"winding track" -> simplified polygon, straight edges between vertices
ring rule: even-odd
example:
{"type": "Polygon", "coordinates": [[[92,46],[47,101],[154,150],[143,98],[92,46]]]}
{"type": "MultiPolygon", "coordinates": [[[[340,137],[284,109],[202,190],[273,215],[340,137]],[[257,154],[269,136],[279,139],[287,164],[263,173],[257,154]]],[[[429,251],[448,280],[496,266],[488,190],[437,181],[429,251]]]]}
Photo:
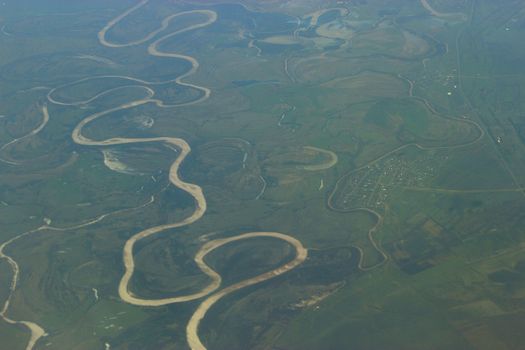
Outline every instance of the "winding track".
{"type": "Polygon", "coordinates": [[[302,246],[301,242],[291,236],[275,232],[252,232],[226,238],[213,240],[207,243],[200,249],[195,258],[195,260],[201,268],[201,263],[205,265],[203,260],[206,255],[215,249],[231,242],[250,238],[263,237],[268,237],[280,239],[292,245],[296,250],[296,255],[294,259],[287,263],[273,270],[237,283],[229,286],[213,294],[200,303],[197,309],[192,316],[187,326],[186,330],[187,340],[192,350],[204,350],[206,349],[198,337],[198,329],[200,322],[205,316],[209,309],[218,301],[225,296],[243,288],[256,284],[283,274],[293,269],[306,260],[307,256],[307,249],[302,246]]]}
{"type": "MultiPolygon", "coordinates": [[[[189,345],[193,349],[206,349],[198,337],[198,326],[210,308],[219,300],[226,295],[240,289],[269,279],[293,269],[306,259],[307,251],[298,240],[282,233],[268,232],[253,232],[227,238],[209,241],[197,253],[195,260],[200,269],[211,278],[212,282],[200,292],[191,295],[159,299],[142,299],[135,296],[128,290],[129,281],[132,277],[134,269],[133,250],[134,244],[142,239],[168,229],[189,225],[202,217],[206,210],[206,201],[201,188],[197,185],[184,182],[178,177],[178,169],[187,155],[191,152],[191,148],[183,139],[170,137],[142,138],[124,138],[120,137],[97,141],[82,136],[82,128],[96,119],[116,111],[131,108],[152,102],[159,107],[172,107],[185,106],[202,102],[210,96],[210,89],[182,81],[196,72],[200,64],[193,57],[159,50],[158,46],[164,40],[181,33],[207,26],[217,20],[216,12],[208,10],[199,10],[182,12],[167,17],[161,22],[161,26],[141,39],[123,44],[109,42],[106,38],[107,32],[124,18],[146,4],[149,0],[143,0],[112,20],[97,34],[102,45],[114,48],[129,47],[147,42],[166,29],[173,18],[192,13],[200,13],[208,16],[208,20],[165,35],[148,46],[148,53],[154,56],[182,59],[191,63],[191,69],[175,79],[162,82],[149,82],[135,78],[123,76],[103,76],[86,78],[82,80],[119,78],[130,80],[141,85],[129,85],[107,90],[85,101],[68,102],[60,101],[52,95],[57,90],[82,81],[74,82],[51,90],[48,96],[49,102],[59,105],[79,106],[87,104],[117,89],[136,87],[145,89],[148,96],[144,99],[133,101],[111,109],[91,115],[78,124],[72,135],[74,141],[80,145],[91,146],[103,146],[135,143],[160,142],[177,147],[181,152],[170,168],[170,182],[193,196],[197,207],[191,215],[180,222],[157,226],[138,233],[131,237],[124,246],[123,257],[126,270],[119,284],[119,294],[124,301],[137,305],[156,306],[192,300],[208,295],[220,287],[221,277],[203,261],[205,256],[215,249],[234,241],[256,237],[269,237],[283,240],[296,248],[296,257],[286,264],[274,270],[227,287],[211,295],[201,303],[191,318],[186,330],[189,345]],[[174,83],[201,91],[203,96],[190,102],[173,105],[165,105],[162,100],[153,99],[154,90],[144,85],[158,85],[166,83],[174,83]]],[[[406,144],[383,155],[352,172],[357,171],[403,148],[414,146],[422,150],[441,148],[456,148],[468,146],[476,142],[484,136],[484,131],[475,121],[461,120],[477,127],[480,131],[479,136],[473,141],[463,144],[439,147],[424,147],[418,144],[406,144]]],[[[332,207],[331,199],[337,188],[338,181],[327,203],[334,211],[365,211],[377,217],[377,223],[368,232],[369,239],[374,246],[383,256],[385,261],[389,258],[373,238],[373,233],[382,223],[382,216],[369,208],[355,208],[344,210],[332,207]]],[[[18,239],[45,229],[56,230],[67,230],[43,226],[18,236],[0,245],[0,257],[8,260],[14,272],[12,290],[16,287],[19,271],[18,266],[12,258],[4,254],[4,248],[18,239]]],[[[31,338],[26,349],[31,349],[38,339],[46,333],[41,327],[31,322],[10,320],[5,314],[9,305],[10,296],[0,314],[7,322],[24,324],[31,329],[31,338]]],[[[410,86],[409,96],[421,101],[431,110],[437,114],[429,102],[412,94],[412,82],[406,79],[410,86]]],[[[32,136],[42,130],[49,117],[45,107],[43,123],[32,132],[24,137],[32,136]]],[[[358,248],[361,252],[359,268],[366,271],[377,266],[363,267],[363,252],[358,248]]],[[[81,226],[98,222],[106,216],[102,216],[81,226]]],[[[430,11],[427,0],[420,0],[426,9],[430,11]]],[[[444,16],[448,14],[430,12],[437,16],[444,16]]],[[[10,144],[18,141],[14,139],[10,144]]],[[[448,118],[458,120],[459,118],[448,118]]]]}
{"type": "Polygon", "coordinates": [[[435,115],[441,118],[451,120],[472,126],[478,131],[478,135],[470,141],[452,145],[438,146],[424,146],[417,143],[410,143],[404,144],[392,150],[341,176],[337,181],[327,200],[327,207],[334,212],[346,213],[364,211],[376,217],[376,224],[368,231],[368,238],[373,247],[381,254],[382,260],[374,265],[365,267],[363,264],[364,254],[362,248],[355,246],[360,252],[360,259],[358,264],[358,268],[363,271],[367,271],[382,265],[388,261],[389,256],[381,246],[375,239],[373,233],[379,229],[383,222],[383,216],[376,211],[369,208],[354,208],[344,209],[338,208],[333,204],[333,199],[339,188],[341,182],[346,178],[361,170],[366,168],[397,152],[409,147],[415,147],[420,150],[425,151],[444,149],[456,149],[470,146],[480,141],[485,135],[485,131],[480,124],[473,120],[443,115],[438,112],[427,99],[413,95],[414,82],[400,74],[396,77],[408,83],[408,97],[423,103],[428,110],[435,115]]]}
{"type": "Polygon", "coordinates": [[[4,242],[0,246],[0,259],[5,259],[9,264],[13,272],[9,289],[9,294],[0,312],[0,317],[6,322],[10,324],[20,324],[28,328],[30,332],[30,338],[26,346],[26,350],[31,350],[39,339],[46,336],[47,334],[41,326],[34,322],[19,320],[13,320],[7,315],[12,297],[18,285],[20,270],[18,263],[10,256],[5,253],[6,248],[18,240],[28,236],[45,230],[62,232],[86,227],[97,223],[109,216],[118,214],[143,208],[153,203],[154,199],[153,195],[149,201],[137,207],[121,209],[101,215],[97,217],[78,224],[66,227],[56,227],[47,225],[43,225],[35,229],[30,230],[20,234],[4,242]]]}
{"type": "Polygon", "coordinates": [[[303,169],[309,171],[316,171],[325,170],[330,168],[336,165],[338,161],[338,157],[336,153],[332,151],[312,146],[304,146],[303,148],[306,150],[312,151],[325,154],[329,156],[330,159],[324,163],[312,165],[308,165],[302,166],[303,169]]]}
{"type": "MultiPolygon", "coordinates": [[[[18,138],[14,139],[11,141],[3,145],[0,149],[0,153],[5,151],[6,149],[22,140],[36,135],[45,127],[49,120],[49,115],[47,105],[42,106],[42,122],[34,129],[27,134],[18,138]]],[[[14,165],[18,165],[22,163],[11,159],[2,158],[0,156],[0,161],[9,164],[14,165]]]]}
{"type": "MultiPolygon", "coordinates": [[[[298,240],[285,234],[274,232],[253,232],[227,238],[209,241],[197,253],[194,260],[203,273],[210,277],[211,281],[208,286],[193,294],[157,299],[144,299],[133,294],[129,289],[129,283],[133,276],[135,265],[133,251],[135,245],[138,241],[169,229],[177,228],[189,225],[200,219],[206,211],[207,205],[201,186],[183,181],[179,176],[178,171],[183,161],[191,151],[190,145],[184,139],[171,137],[133,138],[116,137],[104,140],[92,140],[82,135],[82,129],[95,120],[114,112],[152,103],[160,107],[176,107],[192,105],[206,100],[210,95],[210,89],[182,81],[196,72],[199,66],[198,61],[193,57],[176,53],[160,51],[159,45],[165,40],[182,33],[207,26],[215,22],[218,15],[212,10],[198,10],[182,12],[166,17],[162,22],[160,27],[142,38],[131,42],[119,44],[110,42],[106,38],[107,32],[124,18],[149,2],[144,0],[109,22],[97,35],[102,45],[113,48],[119,48],[137,45],[147,42],[167,28],[171,20],[177,17],[192,13],[205,14],[209,18],[204,22],[195,24],[161,37],[148,46],[148,53],[154,56],[187,60],[191,65],[190,69],[173,80],[159,83],[153,83],[130,77],[120,76],[104,76],[83,79],[119,78],[150,85],[172,82],[190,88],[196,89],[202,92],[202,96],[190,102],[173,105],[166,105],[161,100],[153,99],[154,91],[148,87],[144,87],[148,92],[148,97],[126,103],[110,109],[90,115],[81,121],[72,132],[72,138],[75,143],[86,146],[107,146],[137,143],[161,142],[173,146],[181,151],[170,167],[169,178],[171,183],[194,197],[195,208],[192,214],[178,222],[156,226],[137,233],[126,241],[123,251],[123,259],[125,270],[119,284],[119,295],[124,302],[142,306],[159,306],[198,299],[210,294],[221,286],[221,276],[205,263],[204,258],[208,253],[230,242],[257,237],[268,237],[282,240],[292,245],[296,251],[295,258],[281,267],[227,287],[211,295],[200,304],[187,326],[187,342],[192,349],[205,349],[198,335],[199,324],[211,307],[224,296],[242,288],[264,281],[287,272],[302,263],[307,258],[307,251],[298,240]]],[[[84,101],[68,102],[59,101],[51,95],[57,90],[53,89],[48,96],[49,101],[61,105],[82,105],[110,92],[106,91],[84,101]]]]}
{"type": "Polygon", "coordinates": [[[41,226],[38,228],[28,231],[16,236],[0,245],[0,258],[7,260],[13,272],[13,274],[10,285],[10,292],[0,312],[0,317],[8,323],[13,325],[20,324],[26,327],[30,330],[30,338],[26,346],[26,350],[31,350],[35,344],[41,337],[46,336],[46,333],[44,329],[36,323],[27,321],[14,320],[7,316],[7,312],[15,289],[16,289],[18,283],[20,270],[17,262],[10,256],[4,252],[5,248],[17,240],[36,232],[40,232],[47,227],[41,226]]]}
{"type": "Polygon", "coordinates": [[[446,18],[455,17],[459,17],[462,19],[466,19],[466,18],[465,14],[461,13],[443,13],[436,10],[432,7],[428,1],[429,0],[420,0],[421,5],[433,16],[437,17],[446,18]]]}
{"type": "MultiPolygon", "coordinates": [[[[133,275],[135,266],[133,252],[134,244],[140,240],[166,230],[189,225],[201,218],[206,210],[206,201],[200,186],[185,182],[178,175],[179,167],[192,149],[184,139],[172,137],[133,138],[116,137],[104,140],[92,140],[82,135],[82,129],[88,124],[97,119],[117,111],[152,103],[162,108],[186,106],[198,103],[207,99],[211,92],[208,88],[182,81],[197,71],[200,63],[193,57],[176,53],[162,51],[158,48],[162,41],[182,33],[207,26],[215,22],[218,15],[212,10],[198,10],[182,12],[168,16],[162,22],[160,27],[139,40],[122,44],[109,42],[106,38],[107,31],[131,13],[145,5],[149,0],[143,0],[109,22],[97,35],[102,45],[113,48],[127,47],[145,43],[167,28],[171,20],[177,17],[193,13],[199,13],[208,16],[207,20],[168,34],[161,37],[148,46],[148,53],[153,56],[174,58],[188,61],[192,65],[189,70],[174,79],[158,82],[152,82],[132,77],[111,75],[90,77],[82,79],[56,87],[50,90],[47,96],[49,102],[56,105],[82,107],[116,90],[127,88],[143,88],[146,92],[146,97],[88,116],[75,127],[72,133],[72,138],[75,143],[86,146],[104,146],[140,143],[160,142],[174,147],[175,151],[179,150],[178,156],[170,168],[169,179],[172,184],[191,195],[195,202],[195,208],[192,214],[179,222],[156,226],[137,233],[127,240],[123,249],[123,259],[125,270],[119,284],[119,295],[123,301],[140,306],[158,306],[193,300],[209,295],[221,286],[221,276],[205,263],[204,257],[212,251],[230,242],[257,237],[265,237],[283,240],[293,246],[297,252],[295,258],[282,266],[270,271],[229,286],[211,295],[201,303],[189,322],[187,328],[187,342],[192,349],[205,349],[198,335],[199,324],[211,307],[224,296],[243,288],[270,279],[287,272],[301,264],[307,258],[307,251],[297,239],[281,233],[273,232],[252,232],[226,238],[212,240],[203,245],[194,258],[197,265],[211,280],[208,286],[198,292],[189,295],[156,299],[145,299],[135,296],[129,289],[129,282],[133,275]],[[96,79],[120,79],[132,81],[132,85],[119,86],[99,93],[87,99],[79,101],[62,101],[54,95],[57,90],[67,88],[72,85],[96,79]],[[155,92],[150,86],[158,85],[172,83],[198,90],[202,93],[200,97],[190,102],[169,105],[160,100],[154,98],[155,92]]],[[[31,350],[39,339],[46,335],[45,330],[37,324],[29,321],[14,321],[6,315],[11,298],[17,286],[19,275],[19,267],[15,260],[3,252],[5,248],[19,239],[44,230],[57,231],[65,231],[91,225],[99,222],[109,215],[141,208],[153,203],[154,196],[150,201],[136,208],[125,209],[105,214],[91,220],[69,227],[62,228],[45,225],[18,235],[0,245],[0,258],[6,259],[13,270],[13,274],[9,296],[0,312],[0,317],[10,324],[21,324],[30,329],[31,335],[25,350],[31,350]]],[[[43,122],[30,133],[3,146],[0,151],[24,138],[35,135],[43,129],[49,119],[47,105],[43,106],[43,122]]],[[[4,160],[12,164],[16,163],[4,160]]]]}
{"type": "Polygon", "coordinates": [[[344,16],[348,15],[349,11],[347,8],[343,7],[335,7],[331,8],[328,8],[316,11],[306,15],[302,17],[305,19],[311,18],[310,19],[309,27],[317,26],[319,18],[324,14],[331,11],[339,11],[340,15],[344,16]]]}

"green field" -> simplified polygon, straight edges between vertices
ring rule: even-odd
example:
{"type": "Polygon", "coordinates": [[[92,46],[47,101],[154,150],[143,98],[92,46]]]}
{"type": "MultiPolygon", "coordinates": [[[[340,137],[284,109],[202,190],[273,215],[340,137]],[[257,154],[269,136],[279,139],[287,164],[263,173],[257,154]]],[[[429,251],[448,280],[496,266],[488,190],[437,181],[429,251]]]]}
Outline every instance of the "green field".
{"type": "Polygon", "coordinates": [[[170,168],[184,151],[166,138],[181,138],[192,148],[177,171],[181,180],[201,187],[207,204],[204,215],[188,224],[167,228],[136,242],[133,251],[135,270],[127,288],[133,296],[148,300],[196,294],[211,283],[194,257],[208,244],[251,232],[277,232],[297,239],[308,251],[308,257],[297,266],[226,294],[207,311],[198,329],[200,340],[209,349],[324,349],[393,350],[426,349],[518,350],[524,348],[525,294],[525,65],[525,8],[522,1],[463,0],[263,1],[110,1],[6,0],[0,7],[0,241],[0,311],[0,349],[27,349],[31,331],[19,321],[33,322],[46,332],[29,349],[188,349],[186,326],[201,303],[214,294],[283,266],[295,259],[297,246],[268,236],[233,241],[210,251],[204,260],[222,279],[216,289],[196,299],[159,306],[133,305],[123,299],[118,287],[126,268],[122,260],[125,243],[135,234],[156,226],[182,222],[196,211],[196,195],[170,179],[170,168]],[[74,129],[95,115],[80,133],[92,143],[75,140],[74,129]],[[16,288],[10,288],[16,269],[16,288]]]}

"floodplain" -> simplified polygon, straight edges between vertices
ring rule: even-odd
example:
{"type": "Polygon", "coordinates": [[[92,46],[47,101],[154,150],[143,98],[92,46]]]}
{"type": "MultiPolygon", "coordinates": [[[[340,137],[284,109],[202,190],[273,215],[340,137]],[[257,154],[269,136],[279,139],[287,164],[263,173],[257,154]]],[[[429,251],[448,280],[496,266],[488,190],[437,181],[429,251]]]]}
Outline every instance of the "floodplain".
{"type": "Polygon", "coordinates": [[[0,348],[18,349],[522,349],[525,339],[521,326],[525,320],[525,160],[525,110],[523,105],[525,8],[520,0],[497,2],[486,0],[244,1],[104,1],[74,2],[25,0],[17,2],[5,0],[0,17],[0,348]]]}

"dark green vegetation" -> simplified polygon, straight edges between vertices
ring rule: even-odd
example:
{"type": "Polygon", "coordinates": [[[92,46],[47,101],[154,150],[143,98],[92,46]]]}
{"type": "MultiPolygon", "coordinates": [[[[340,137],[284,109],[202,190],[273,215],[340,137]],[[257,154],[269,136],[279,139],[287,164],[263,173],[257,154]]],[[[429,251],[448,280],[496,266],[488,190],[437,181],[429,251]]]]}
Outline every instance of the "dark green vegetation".
{"type": "MultiPolygon", "coordinates": [[[[201,63],[197,72],[186,80],[211,88],[212,96],[203,103],[177,108],[159,108],[152,103],[111,113],[86,127],[85,135],[93,138],[170,136],[184,138],[193,149],[181,168],[181,177],[203,187],[209,208],[203,218],[192,225],[141,241],[136,247],[136,272],[130,286],[137,295],[154,298],[195,292],[208,283],[192,259],[204,241],[257,230],[287,233],[310,249],[308,261],[289,273],[231,294],[214,306],[201,325],[201,337],[209,349],[522,349],[525,342],[525,216],[525,87],[525,9],[521,0],[428,0],[434,15],[419,2],[406,0],[328,1],[280,1],[275,3],[249,0],[244,6],[216,1],[183,2],[153,1],[108,32],[108,39],[119,43],[138,40],[155,29],[168,14],[195,9],[214,9],[220,18],[214,24],[167,39],[160,48],[193,56],[201,63]],[[338,8],[315,14],[319,8],[338,8]],[[335,166],[329,152],[337,154],[335,166]]],[[[155,90],[155,97],[170,105],[197,100],[202,92],[172,82],[191,67],[187,61],[149,56],[146,44],[122,48],[106,48],[97,41],[97,33],[107,22],[137,2],[131,1],[6,1],[0,8],[0,165],[0,243],[47,223],[52,227],[21,238],[4,250],[20,264],[20,279],[7,314],[12,319],[36,322],[49,333],[36,344],[35,349],[103,349],[106,343],[113,349],[178,349],[186,347],[185,326],[199,302],[144,309],[121,302],[117,290],[122,273],[122,246],[131,235],[151,226],[178,221],[193,212],[193,198],[169,184],[168,169],[178,153],[161,144],[137,144],[102,148],[77,146],[71,141],[71,131],[84,117],[149,95],[142,85],[155,90]],[[36,135],[29,135],[43,122],[42,107],[47,104],[50,120],[36,135]],[[52,98],[75,106],[54,105],[47,97],[53,87],[52,98]]],[[[275,268],[291,258],[289,245],[269,238],[230,243],[206,257],[228,285],[275,268]]],[[[24,349],[29,335],[25,327],[0,322],[0,349],[24,349]]],[[[0,260],[0,304],[8,297],[12,271],[6,260],[0,260]]],[[[173,20],[163,34],[203,21],[203,15],[195,14],[173,20]]]]}

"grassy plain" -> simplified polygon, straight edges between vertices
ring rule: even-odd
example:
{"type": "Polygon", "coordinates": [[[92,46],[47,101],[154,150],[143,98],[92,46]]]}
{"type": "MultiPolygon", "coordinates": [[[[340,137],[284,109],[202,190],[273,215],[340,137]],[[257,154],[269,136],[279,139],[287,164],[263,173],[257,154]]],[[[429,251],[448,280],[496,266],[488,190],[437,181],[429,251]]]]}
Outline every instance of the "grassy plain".
{"type": "MultiPolygon", "coordinates": [[[[211,97],[202,103],[165,109],[150,103],[112,113],[86,126],[85,135],[98,140],[116,137],[182,137],[193,148],[180,170],[182,179],[202,186],[209,207],[202,219],[187,227],[168,230],[136,246],[137,271],[129,286],[140,297],[163,297],[196,292],[209,282],[192,259],[205,241],[257,230],[283,232],[299,239],[309,251],[307,262],[284,275],[228,295],[214,306],[201,325],[201,339],[211,349],[519,349],[525,340],[519,328],[525,317],[524,235],[525,125],[522,93],[525,15],[521,2],[428,0],[438,16],[411,0],[344,2],[342,10],[324,11],[313,25],[311,12],[339,5],[323,1],[269,3],[246,1],[240,4],[151,2],[116,26],[107,38],[117,42],[130,42],[156,29],[167,14],[198,9],[213,9],[220,18],[212,25],[172,37],[162,44],[162,49],[196,57],[201,65],[188,81],[212,89],[211,97]]],[[[169,185],[168,168],[180,151],[160,144],[85,147],[74,144],[70,133],[82,118],[150,95],[170,105],[197,100],[203,92],[172,82],[191,67],[186,60],[154,57],[147,53],[147,44],[120,48],[102,47],[96,34],[107,22],[134,4],[130,1],[61,2],[25,1],[17,5],[10,2],[0,16],[0,159],[0,242],[42,225],[51,226],[15,241],[4,250],[20,264],[20,277],[7,314],[13,320],[30,320],[42,326],[48,334],[37,342],[35,349],[95,349],[110,344],[112,349],[169,349],[186,347],[185,326],[199,302],[152,308],[127,305],[118,296],[118,284],[123,272],[122,247],[131,235],[156,225],[179,221],[193,212],[194,202],[188,194],[169,185]],[[48,105],[50,120],[38,134],[25,137],[41,123],[43,106],[48,105]],[[64,105],[50,102],[49,95],[64,105]]],[[[262,238],[233,243],[210,254],[205,260],[222,275],[225,287],[289,262],[293,250],[283,242],[262,238]]],[[[25,327],[0,322],[2,346],[23,350],[29,336],[25,327]]],[[[0,301],[8,299],[12,270],[5,259],[0,262],[0,301]]],[[[203,15],[194,14],[171,21],[166,33],[203,21],[203,15]]]]}

